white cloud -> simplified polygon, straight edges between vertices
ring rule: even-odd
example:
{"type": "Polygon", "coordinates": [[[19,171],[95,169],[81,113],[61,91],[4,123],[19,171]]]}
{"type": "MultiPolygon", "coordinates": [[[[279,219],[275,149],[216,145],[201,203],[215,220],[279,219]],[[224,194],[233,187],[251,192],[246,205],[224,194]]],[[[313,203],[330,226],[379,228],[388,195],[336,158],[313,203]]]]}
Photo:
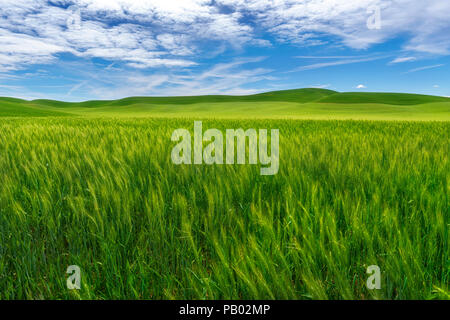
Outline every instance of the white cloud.
{"type": "Polygon", "coordinates": [[[367,88],[365,85],[361,84],[360,84],[355,87],[358,89],[363,89],[367,88]]]}
{"type": "MultiPolygon", "coordinates": [[[[321,35],[333,36],[338,40],[351,48],[364,49],[374,44],[380,43],[398,36],[406,37],[405,48],[409,50],[447,55],[450,51],[450,39],[447,35],[450,31],[450,21],[447,16],[450,11],[450,2],[439,0],[418,1],[414,0],[365,0],[353,1],[319,0],[218,0],[218,2],[232,7],[240,11],[249,13],[258,17],[258,23],[283,40],[306,45],[323,42],[321,35]],[[367,21],[370,16],[367,9],[375,6],[379,7],[381,12],[381,28],[377,30],[370,30],[367,26],[367,21]]],[[[331,39],[327,41],[337,41],[331,39]]]]}
{"type": "Polygon", "coordinates": [[[310,86],[312,88],[322,89],[326,89],[332,86],[331,85],[331,84],[319,84],[310,86]]]}
{"type": "Polygon", "coordinates": [[[330,62],[324,62],[311,64],[299,67],[294,69],[288,72],[297,72],[302,71],[313,70],[328,67],[344,65],[351,64],[366,62],[377,60],[385,58],[384,56],[376,56],[372,57],[353,59],[348,59],[346,58],[330,62]]]}
{"type": "Polygon", "coordinates": [[[431,69],[438,68],[444,66],[444,64],[437,64],[435,65],[431,65],[417,68],[409,70],[407,73],[412,73],[421,71],[431,69]]]}
{"type": "MultiPolygon", "coordinates": [[[[331,41],[333,45],[344,45],[361,50],[398,36],[406,37],[405,50],[442,54],[450,54],[450,21],[448,17],[450,2],[438,0],[421,1],[411,0],[371,0],[349,1],[327,0],[215,0],[58,0],[2,0],[0,11],[0,53],[1,57],[0,70],[12,70],[36,63],[49,63],[60,53],[67,52],[82,57],[91,58],[95,57],[128,63],[131,67],[146,68],[160,66],[186,67],[195,65],[198,56],[204,53],[198,42],[205,41],[214,41],[230,47],[239,48],[244,45],[271,46],[270,41],[256,37],[259,31],[273,35],[277,41],[306,45],[321,45],[331,41]],[[378,5],[381,10],[382,26],[380,30],[371,30],[366,26],[369,15],[367,9],[378,5]]],[[[392,63],[411,61],[412,57],[395,58],[392,63]]]]}
{"type": "Polygon", "coordinates": [[[365,56],[298,56],[295,58],[304,59],[314,59],[319,60],[325,59],[323,60],[334,59],[349,59],[362,58],[365,56]]]}
{"type": "Polygon", "coordinates": [[[412,62],[417,60],[417,58],[415,57],[399,57],[395,59],[390,62],[389,64],[395,64],[408,62],[412,62]]]}

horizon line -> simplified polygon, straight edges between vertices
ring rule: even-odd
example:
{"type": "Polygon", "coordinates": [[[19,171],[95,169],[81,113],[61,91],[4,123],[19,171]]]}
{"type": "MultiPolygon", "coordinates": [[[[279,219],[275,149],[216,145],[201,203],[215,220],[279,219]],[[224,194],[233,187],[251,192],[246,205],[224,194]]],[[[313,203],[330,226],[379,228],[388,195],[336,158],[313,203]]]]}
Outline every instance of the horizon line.
{"type": "Polygon", "coordinates": [[[260,95],[265,94],[283,92],[301,90],[306,90],[325,91],[343,94],[347,93],[370,94],[400,94],[411,95],[424,96],[446,98],[450,99],[450,96],[445,96],[425,94],[408,92],[372,91],[340,91],[323,88],[306,87],[304,88],[298,88],[278,90],[268,91],[263,91],[258,93],[241,95],[219,94],[190,95],[157,96],[127,96],[122,98],[114,99],[95,99],[75,101],[70,101],[50,99],[45,98],[33,99],[29,99],[19,98],[12,96],[0,96],[0,99],[14,99],[28,102],[39,101],[54,101],[66,103],[81,103],[95,101],[117,101],[134,98],[174,98],[197,97],[248,97],[260,95]]]}

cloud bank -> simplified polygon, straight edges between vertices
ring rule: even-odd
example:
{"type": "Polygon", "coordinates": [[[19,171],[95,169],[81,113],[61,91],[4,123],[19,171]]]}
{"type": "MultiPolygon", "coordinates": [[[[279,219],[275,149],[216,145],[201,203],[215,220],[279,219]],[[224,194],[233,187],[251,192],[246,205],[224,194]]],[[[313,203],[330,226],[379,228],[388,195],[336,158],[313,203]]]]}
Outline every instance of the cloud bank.
{"type": "MultiPolygon", "coordinates": [[[[230,51],[237,52],[246,48],[269,48],[280,44],[305,48],[321,46],[365,50],[393,39],[401,38],[401,48],[405,53],[390,64],[415,61],[416,53],[446,57],[450,52],[450,21],[448,17],[450,2],[439,0],[418,1],[414,0],[363,0],[355,1],[333,0],[67,0],[1,0],[0,11],[0,74],[5,74],[43,64],[56,65],[67,60],[67,56],[89,60],[98,59],[137,71],[142,70],[165,69],[186,72],[199,65],[205,57],[213,57],[230,51]],[[380,15],[380,28],[368,28],[368,19],[378,8],[380,15]]],[[[352,59],[335,57],[336,61],[318,63],[297,67],[296,71],[302,71],[367,61],[373,59],[356,56],[352,59]]],[[[184,83],[182,75],[174,76],[169,70],[164,77],[155,78],[156,82],[184,83]]],[[[266,70],[257,70],[248,76],[250,82],[266,74],[266,70]]],[[[200,82],[206,76],[200,73],[195,75],[200,82]]]]}
{"type": "Polygon", "coordinates": [[[448,17],[450,2],[437,0],[424,1],[402,0],[383,1],[377,0],[344,1],[332,0],[181,0],[56,0],[52,1],[36,0],[2,0],[0,11],[0,67],[2,71],[16,69],[33,63],[50,63],[61,53],[69,53],[80,57],[105,59],[113,61],[122,61],[135,68],[170,67],[188,67],[196,64],[196,56],[202,54],[205,49],[203,45],[209,42],[236,48],[248,45],[257,46],[270,46],[270,41],[258,35],[270,34],[273,41],[286,42],[304,46],[317,45],[331,42],[353,48],[362,49],[403,34],[408,35],[403,48],[408,50],[448,55],[450,48],[450,21],[448,17]],[[368,9],[378,6],[381,10],[382,27],[378,30],[367,29],[368,9]]]}

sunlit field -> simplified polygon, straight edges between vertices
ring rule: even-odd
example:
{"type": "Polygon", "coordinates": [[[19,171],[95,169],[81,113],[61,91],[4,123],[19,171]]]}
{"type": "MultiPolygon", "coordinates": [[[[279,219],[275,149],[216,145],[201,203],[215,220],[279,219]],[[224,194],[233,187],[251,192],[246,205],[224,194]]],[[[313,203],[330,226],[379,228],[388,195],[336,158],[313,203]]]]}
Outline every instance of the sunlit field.
{"type": "Polygon", "coordinates": [[[194,119],[183,115],[176,118],[159,117],[135,118],[66,116],[62,107],[39,109],[43,114],[28,117],[32,112],[14,118],[9,116],[18,110],[5,103],[6,116],[0,119],[0,299],[442,299],[449,298],[449,160],[450,122],[369,121],[244,119],[203,119],[204,128],[280,129],[280,170],[276,176],[261,176],[258,165],[174,165],[171,160],[171,134],[177,127],[192,130],[194,119]],[[81,290],[68,290],[66,285],[68,265],[78,265],[82,271],[81,290]],[[381,290],[368,290],[366,268],[377,264],[381,270],[381,290]]]}

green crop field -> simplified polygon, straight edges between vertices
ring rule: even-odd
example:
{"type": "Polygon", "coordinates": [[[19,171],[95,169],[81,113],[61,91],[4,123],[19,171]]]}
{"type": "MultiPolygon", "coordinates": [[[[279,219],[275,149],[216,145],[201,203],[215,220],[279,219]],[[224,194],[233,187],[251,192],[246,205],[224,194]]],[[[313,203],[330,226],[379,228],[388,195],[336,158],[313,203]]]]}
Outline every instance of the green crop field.
{"type": "Polygon", "coordinates": [[[122,100],[69,103],[45,100],[27,101],[0,97],[0,299],[449,299],[450,268],[449,229],[449,172],[450,98],[399,94],[339,93],[327,90],[304,89],[241,97],[218,96],[163,98],[131,98],[122,100]],[[193,129],[194,120],[202,120],[204,129],[280,129],[280,169],[277,175],[261,177],[258,165],[176,165],[171,162],[172,132],[179,128],[193,129]],[[66,271],[71,264],[81,267],[81,290],[67,290],[66,271]],[[381,290],[368,290],[366,268],[375,264],[381,269],[381,290]]]}

